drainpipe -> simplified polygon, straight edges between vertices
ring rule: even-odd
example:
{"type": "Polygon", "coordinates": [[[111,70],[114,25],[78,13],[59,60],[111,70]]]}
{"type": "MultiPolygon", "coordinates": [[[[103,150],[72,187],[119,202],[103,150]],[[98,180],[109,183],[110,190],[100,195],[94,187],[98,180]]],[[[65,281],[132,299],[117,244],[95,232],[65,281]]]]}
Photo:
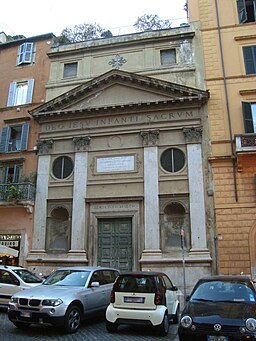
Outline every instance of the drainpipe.
{"type": "Polygon", "coordinates": [[[218,4],[218,0],[215,0],[216,13],[217,19],[217,24],[219,41],[221,57],[222,71],[223,75],[224,87],[225,92],[226,106],[228,117],[229,132],[230,138],[230,143],[232,154],[231,156],[232,160],[233,175],[234,183],[234,189],[236,202],[238,201],[237,184],[236,170],[235,157],[235,152],[233,142],[233,136],[231,123],[231,119],[229,101],[227,86],[227,83],[225,69],[223,51],[222,41],[220,29],[219,13],[218,4]]]}

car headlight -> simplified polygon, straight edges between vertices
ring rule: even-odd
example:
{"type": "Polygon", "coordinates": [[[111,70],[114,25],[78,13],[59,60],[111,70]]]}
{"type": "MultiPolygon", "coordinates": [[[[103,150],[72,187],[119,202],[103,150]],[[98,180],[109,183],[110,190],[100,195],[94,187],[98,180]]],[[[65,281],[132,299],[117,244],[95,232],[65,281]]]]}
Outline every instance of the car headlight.
{"type": "Polygon", "coordinates": [[[11,303],[18,303],[18,298],[13,296],[12,296],[10,300],[11,303]]]}
{"type": "Polygon", "coordinates": [[[252,332],[256,331],[256,320],[253,318],[248,318],[246,321],[246,328],[250,331],[252,332]]]}
{"type": "Polygon", "coordinates": [[[185,328],[187,328],[191,327],[192,323],[192,318],[190,316],[186,315],[182,317],[180,321],[181,326],[185,328]]]}
{"type": "Polygon", "coordinates": [[[56,306],[54,307],[58,306],[64,302],[60,299],[45,299],[42,301],[42,305],[47,306],[56,306]]]}

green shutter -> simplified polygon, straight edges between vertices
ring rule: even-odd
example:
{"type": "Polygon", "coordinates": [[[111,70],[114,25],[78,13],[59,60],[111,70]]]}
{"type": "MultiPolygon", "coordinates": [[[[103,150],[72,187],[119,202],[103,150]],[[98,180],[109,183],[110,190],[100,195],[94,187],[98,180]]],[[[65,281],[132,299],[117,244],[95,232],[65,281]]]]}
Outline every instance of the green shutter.
{"type": "Polygon", "coordinates": [[[253,120],[252,116],[251,103],[246,102],[242,102],[242,106],[244,122],[245,133],[254,133],[254,129],[253,120]]]}

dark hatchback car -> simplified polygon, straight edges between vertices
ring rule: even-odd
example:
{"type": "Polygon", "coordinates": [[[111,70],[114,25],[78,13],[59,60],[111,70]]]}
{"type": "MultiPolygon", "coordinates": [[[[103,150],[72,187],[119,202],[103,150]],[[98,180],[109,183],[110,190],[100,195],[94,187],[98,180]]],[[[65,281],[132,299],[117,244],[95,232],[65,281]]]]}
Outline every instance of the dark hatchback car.
{"type": "Polygon", "coordinates": [[[227,276],[214,276],[200,279],[197,283],[192,291],[191,295],[187,298],[187,302],[182,312],[178,330],[179,341],[224,341],[247,340],[256,340],[256,294],[253,282],[246,276],[227,276]]]}

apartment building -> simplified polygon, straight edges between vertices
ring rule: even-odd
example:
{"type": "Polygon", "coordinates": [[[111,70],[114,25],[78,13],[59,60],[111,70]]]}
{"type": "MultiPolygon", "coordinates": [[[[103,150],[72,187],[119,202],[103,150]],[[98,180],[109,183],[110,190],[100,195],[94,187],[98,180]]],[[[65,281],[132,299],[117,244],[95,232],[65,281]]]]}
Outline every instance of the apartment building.
{"type": "Polygon", "coordinates": [[[255,180],[256,166],[256,66],[256,0],[251,0],[188,0],[188,4],[190,23],[197,22],[201,25],[202,43],[205,65],[205,74],[206,88],[209,89],[211,95],[208,103],[209,113],[209,130],[212,149],[209,159],[213,174],[213,185],[216,226],[215,236],[217,252],[218,273],[237,274],[241,273],[250,274],[254,279],[256,268],[256,184],[255,180]]]}
{"type": "Polygon", "coordinates": [[[36,148],[39,124],[29,115],[28,111],[45,102],[46,91],[45,86],[49,77],[50,62],[47,55],[55,38],[52,34],[48,34],[16,40],[12,40],[2,32],[0,36],[0,73],[1,77],[0,88],[0,246],[4,245],[14,250],[8,250],[9,254],[3,253],[0,257],[1,263],[26,265],[26,257],[31,247],[34,211],[35,191],[35,185],[37,173],[37,165],[36,148]]]}

